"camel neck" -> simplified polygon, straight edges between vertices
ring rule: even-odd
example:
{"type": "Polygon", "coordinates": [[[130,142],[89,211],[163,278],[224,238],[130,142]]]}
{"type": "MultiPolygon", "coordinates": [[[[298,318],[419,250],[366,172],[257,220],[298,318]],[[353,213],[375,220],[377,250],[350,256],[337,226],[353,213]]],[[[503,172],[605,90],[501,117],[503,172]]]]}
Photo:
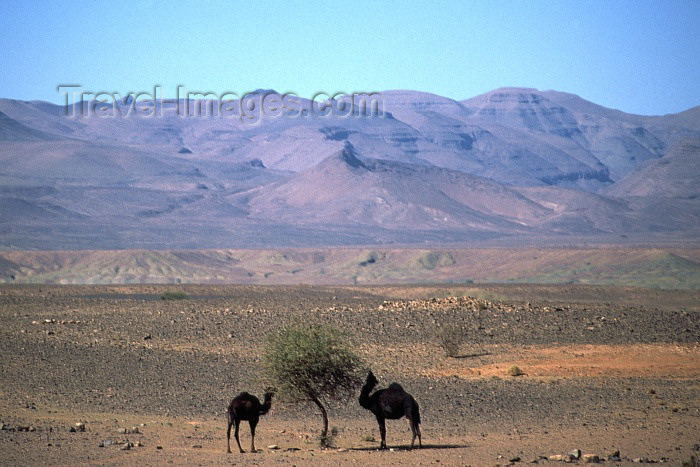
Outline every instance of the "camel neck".
{"type": "Polygon", "coordinates": [[[364,408],[368,408],[370,404],[370,393],[375,386],[375,384],[365,384],[362,389],[360,395],[359,401],[360,405],[364,408]]]}

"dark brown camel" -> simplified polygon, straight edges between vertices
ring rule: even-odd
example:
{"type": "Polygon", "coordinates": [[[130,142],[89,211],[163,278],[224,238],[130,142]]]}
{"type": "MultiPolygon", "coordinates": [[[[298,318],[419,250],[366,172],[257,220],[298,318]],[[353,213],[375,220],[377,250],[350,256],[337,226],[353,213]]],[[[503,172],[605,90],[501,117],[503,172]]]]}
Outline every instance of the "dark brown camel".
{"type": "Polygon", "coordinates": [[[417,436],[419,443],[419,447],[422,447],[421,434],[419,426],[420,422],[419,405],[411,395],[405,391],[399,383],[391,383],[388,388],[378,390],[370,396],[370,392],[377,385],[378,381],[371,371],[368,374],[366,382],[361,391],[359,402],[362,407],[372,412],[376,417],[379,426],[381,437],[380,449],[386,449],[386,436],[385,419],[399,419],[405,415],[410,423],[412,434],[410,449],[413,449],[414,443],[417,436]]]}
{"type": "Polygon", "coordinates": [[[241,453],[245,452],[241,447],[239,436],[239,426],[241,421],[245,420],[249,421],[251,433],[251,452],[256,452],[254,442],[256,426],[259,420],[259,416],[267,413],[271,406],[271,402],[273,393],[269,391],[264,394],[264,402],[261,404],[258,398],[246,392],[242,392],[233,399],[228,408],[227,447],[227,452],[231,454],[230,443],[230,434],[232,425],[235,425],[235,431],[234,435],[241,453]]]}

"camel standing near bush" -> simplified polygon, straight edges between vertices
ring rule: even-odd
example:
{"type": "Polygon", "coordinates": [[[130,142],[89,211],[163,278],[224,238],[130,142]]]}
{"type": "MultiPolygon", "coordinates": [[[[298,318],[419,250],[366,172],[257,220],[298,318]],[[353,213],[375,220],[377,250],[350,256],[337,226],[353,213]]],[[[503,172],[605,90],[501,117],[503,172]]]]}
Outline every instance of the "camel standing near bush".
{"type": "Polygon", "coordinates": [[[388,388],[378,390],[370,396],[370,392],[377,385],[378,381],[371,371],[368,374],[366,382],[361,391],[359,402],[362,407],[372,412],[375,416],[379,425],[381,440],[380,449],[386,449],[386,434],[385,419],[399,419],[404,416],[409,420],[412,432],[412,437],[410,449],[413,449],[414,443],[417,436],[419,443],[419,447],[422,447],[421,434],[419,426],[420,422],[419,405],[411,395],[404,390],[400,384],[396,383],[390,384],[388,388]]]}
{"type": "Polygon", "coordinates": [[[231,427],[235,424],[235,431],[234,435],[241,453],[245,452],[241,447],[239,439],[239,426],[241,421],[245,420],[249,421],[251,433],[251,452],[256,452],[254,443],[255,431],[260,415],[266,414],[270,408],[273,393],[268,391],[264,395],[264,401],[262,405],[257,397],[246,392],[242,392],[233,399],[228,408],[227,447],[227,452],[231,454],[230,443],[230,437],[231,427]]]}

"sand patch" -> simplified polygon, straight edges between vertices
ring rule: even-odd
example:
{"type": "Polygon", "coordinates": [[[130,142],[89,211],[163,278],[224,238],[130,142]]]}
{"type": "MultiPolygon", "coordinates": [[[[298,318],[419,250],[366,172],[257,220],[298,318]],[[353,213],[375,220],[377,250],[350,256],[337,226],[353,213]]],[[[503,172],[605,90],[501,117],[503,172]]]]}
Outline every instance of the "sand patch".
{"type": "Polygon", "coordinates": [[[635,377],[683,379],[700,377],[700,345],[656,344],[639,344],[637,345],[566,345],[551,347],[525,347],[489,354],[491,362],[479,365],[470,358],[454,358],[442,360],[436,367],[424,370],[426,375],[435,376],[457,376],[463,378],[506,376],[509,368],[516,365],[529,377],[635,377]]]}

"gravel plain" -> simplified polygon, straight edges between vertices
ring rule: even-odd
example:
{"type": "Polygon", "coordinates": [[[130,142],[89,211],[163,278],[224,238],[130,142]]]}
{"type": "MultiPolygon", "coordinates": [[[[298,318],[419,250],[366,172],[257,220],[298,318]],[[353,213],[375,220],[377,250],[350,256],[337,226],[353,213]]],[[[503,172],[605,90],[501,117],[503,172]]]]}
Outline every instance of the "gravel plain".
{"type": "MultiPolygon", "coordinates": [[[[482,286],[468,290],[445,286],[388,287],[234,286],[4,286],[0,288],[0,356],[0,459],[4,465],[72,464],[219,464],[223,463],[356,464],[438,463],[461,465],[489,465],[525,462],[553,463],[557,454],[571,461],[571,453],[593,454],[606,463],[668,462],[676,466],[700,453],[700,311],[697,291],[674,291],[588,286],[482,286]],[[410,433],[404,421],[388,423],[388,444],[394,451],[378,452],[378,430],[373,416],[353,400],[330,403],[330,422],[336,433],[336,449],[319,450],[316,441],[321,422],[312,405],[274,399],[272,411],[261,420],[256,441],[261,453],[225,455],[225,409],[230,399],[242,389],[262,396],[260,357],[267,336],[289,323],[318,322],[342,329],[383,386],[398,380],[421,405],[424,449],[406,452],[410,433]],[[458,354],[448,357],[436,336],[445,329],[456,330],[461,340],[458,354]],[[188,299],[161,300],[162,293],[184,291],[188,299]],[[525,375],[508,377],[508,369],[517,364],[525,375]]],[[[248,431],[244,426],[242,444],[247,447],[248,431]]]]}

